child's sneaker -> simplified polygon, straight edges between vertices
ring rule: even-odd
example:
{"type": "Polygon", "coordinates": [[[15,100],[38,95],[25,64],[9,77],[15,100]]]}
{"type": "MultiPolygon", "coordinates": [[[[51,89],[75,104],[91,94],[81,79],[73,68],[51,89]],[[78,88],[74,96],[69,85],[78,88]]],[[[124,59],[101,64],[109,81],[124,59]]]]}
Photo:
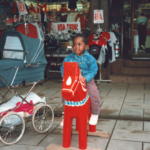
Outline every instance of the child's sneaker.
{"type": "Polygon", "coordinates": [[[60,124],[60,126],[64,127],[63,126],[63,123],[64,119],[63,119],[60,124]]]}
{"type": "Polygon", "coordinates": [[[96,125],[98,121],[98,115],[94,115],[92,114],[90,118],[89,124],[92,125],[96,125]]]}
{"type": "Polygon", "coordinates": [[[64,127],[63,126],[63,124],[64,118],[63,120],[64,112],[62,112],[62,120],[60,124],[60,126],[64,127]]]}

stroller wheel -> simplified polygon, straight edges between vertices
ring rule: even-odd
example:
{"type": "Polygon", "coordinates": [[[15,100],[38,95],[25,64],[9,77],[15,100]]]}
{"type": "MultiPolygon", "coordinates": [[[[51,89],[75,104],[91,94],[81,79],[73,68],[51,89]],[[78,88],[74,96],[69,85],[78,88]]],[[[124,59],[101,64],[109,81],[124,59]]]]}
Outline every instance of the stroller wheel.
{"type": "Polygon", "coordinates": [[[34,113],[32,117],[32,123],[33,127],[36,131],[40,133],[44,133],[48,131],[52,125],[54,118],[54,114],[53,110],[50,106],[46,104],[43,104],[39,106],[34,112],[34,113]]]}
{"type": "Polygon", "coordinates": [[[12,112],[10,113],[9,113],[2,117],[0,121],[0,139],[3,143],[7,145],[11,145],[17,143],[22,137],[24,133],[25,129],[25,124],[24,120],[18,113],[12,112]]]}

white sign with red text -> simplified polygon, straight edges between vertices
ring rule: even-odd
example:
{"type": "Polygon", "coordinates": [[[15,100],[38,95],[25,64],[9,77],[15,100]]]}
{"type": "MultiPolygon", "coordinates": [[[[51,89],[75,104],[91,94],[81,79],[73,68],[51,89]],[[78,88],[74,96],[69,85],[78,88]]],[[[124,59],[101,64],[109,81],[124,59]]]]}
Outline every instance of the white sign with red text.
{"type": "Polygon", "coordinates": [[[24,1],[22,0],[20,1],[15,2],[17,3],[18,10],[20,15],[24,15],[28,13],[27,12],[24,1]]]}
{"type": "Polygon", "coordinates": [[[103,10],[94,10],[94,23],[104,23],[104,21],[103,10]]]}
{"type": "Polygon", "coordinates": [[[55,32],[58,31],[62,31],[66,29],[70,29],[75,31],[80,32],[81,30],[80,22],[62,22],[64,23],[60,22],[62,23],[53,23],[53,29],[55,32]]]}

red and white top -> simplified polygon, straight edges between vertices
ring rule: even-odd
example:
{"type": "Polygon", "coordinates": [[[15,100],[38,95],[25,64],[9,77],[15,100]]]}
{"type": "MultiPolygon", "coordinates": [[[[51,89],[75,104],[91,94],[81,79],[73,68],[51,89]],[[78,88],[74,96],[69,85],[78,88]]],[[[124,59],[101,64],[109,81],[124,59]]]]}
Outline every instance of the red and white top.
{"type": "Polygon", "coordinates": [[[36,26],[35,26],[31,24],[27,24],[25,28],[25,26],[26,25],[23,24],[19,25],[16,29],[16,31],[20,31],[22,34],[32,38],[38,38],[38,34],[36,26]]]}

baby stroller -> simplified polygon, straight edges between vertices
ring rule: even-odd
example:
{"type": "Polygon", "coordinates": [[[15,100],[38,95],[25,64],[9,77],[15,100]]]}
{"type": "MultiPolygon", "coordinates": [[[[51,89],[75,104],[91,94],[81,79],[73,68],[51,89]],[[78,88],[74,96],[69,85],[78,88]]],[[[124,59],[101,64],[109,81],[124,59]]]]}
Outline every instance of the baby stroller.
{"type": "Polygon", "coordinates": [[[45,58],[44,51],[44,44],[38,39],[34,39],[23,35],[17,31],[4,31],[1,38],[1,44],[2,60],[0,60],[0,88],[7,86],[8,90],[5,94],[0,93],[0,140],[5,144],[9,145],[14,144],[20,140],[24,133],[25,129],[25,121],[32,121],[33,128],[39,133],[43,133],[47,132],[50,128],[53,122],[54,118],[54,114],[52,108],[45,103],[45,98],[42,99],[38,96],[35,93],[31,92],[35,85],[44,79],[44,72],[47,62],[45,58]],[[34,83],[34,84],[26,95],[22,95],[18,94],[14,89],[14,87],[26,84],[27,83],[34,83]],[[14,93],[14,97],[9,100],[6,100],[6,96],[10,91],[14,93]]]}

